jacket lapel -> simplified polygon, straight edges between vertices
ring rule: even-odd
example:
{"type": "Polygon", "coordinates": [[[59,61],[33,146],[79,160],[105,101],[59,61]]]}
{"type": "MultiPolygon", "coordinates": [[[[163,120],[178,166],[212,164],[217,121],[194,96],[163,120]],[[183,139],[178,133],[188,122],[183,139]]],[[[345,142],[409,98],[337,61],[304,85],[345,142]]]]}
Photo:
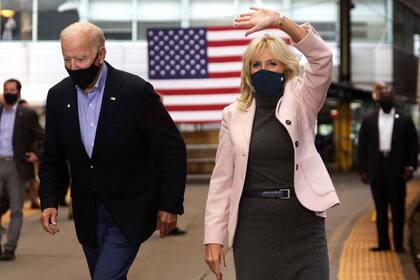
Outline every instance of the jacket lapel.
{"type": "Polygon", "coordinates": [[[21,107],[18,105],[16,108],[15,123],[14,121],[13,135],[12,142],[16,143],[16,141],[19,141],[20,137],[19,137],[22,127],[22,119],[23,113],[21,107]]]}
{"type": "Polygon", "coordinates": [[[101,146],[104,135],[105,136],[110,123],[114,117],[118,107],[120,103],[120,98],[119,89],[121,85],[121,80],[116,77],[117,73],[115,69],[107,63],[108,71],[102,101],[100,113],[95,138],[95,143],[92,155],[92,160],[96,157],[101,146]]]}
{"type": "MultiPolygon", "coordinates": [[[[255,99],[253,99],[251,104],[248,109],[244,112],[242,114],[240,120],[240,124],[244,135],[245,143],[246,147],[249,148],[251,135],[255,113],[256,107],[255,99]]],[[[248,152],[248,151],[249,150],[245,151],[248,152]]]]}
{"type": "Polygon", "coordinates": [[[73,141],[76,141],[79,148],[82,152],[85,157],[89,158],[83,143],[81,135],[78,108],[77,93],[75,85],[70,78],[67,79],[68,84],[64,87],[66,90],[63,95],[66,99],[63,110],[65,110],[67,114],[67,118],[69,119],[68,123],[69,125],[67,129],[71,130],[70,135],[74,135],[73,141]]]}
{"type": "Polygon", "coordinates": [[[401,120],[400,122],[401,117],[400,113],[396,110],[394,114],[394,121],[391,142],[391,151],[393,150],[394,144],[397,138],[397,134],[400,130],[401,120]]]}
{"type": "Polygon", "coordinates": [[[291,80],[293,81],[288,82],[285,87],[283,96],[279,100],[276,107],[276,117],[283,125],[287,131],[291,139],[298,139],[298,132],[300,124],[297,105],[298,101],[296,100],[296,96],[294,92],[294,88],[296,88],[296,80],[291,80]]]}
{"type": "Polygon", "coordinates": [[[378,152],[380,148],[379,137],[379,111],[377,111],[372,119],[372,124],[373,130],[372,128],[373,138],[371,139],[374,139],[376,147],[376,149],[378,152]]]}

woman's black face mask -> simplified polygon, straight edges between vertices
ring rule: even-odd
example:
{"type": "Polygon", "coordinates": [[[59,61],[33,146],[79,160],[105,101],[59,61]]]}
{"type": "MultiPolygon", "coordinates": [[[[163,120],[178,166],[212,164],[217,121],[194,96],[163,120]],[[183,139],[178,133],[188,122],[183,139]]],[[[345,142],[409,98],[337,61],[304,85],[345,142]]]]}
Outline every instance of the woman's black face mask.
{"type": "Polygon", "coordinates": [[[260,70],[251,75],[252,86],[253,86],[256,95],[266,97],[274,96],[280,93],[283,87],[285,82],[285,78],[282,73],[275,72],[266,70],[260,70]]]}

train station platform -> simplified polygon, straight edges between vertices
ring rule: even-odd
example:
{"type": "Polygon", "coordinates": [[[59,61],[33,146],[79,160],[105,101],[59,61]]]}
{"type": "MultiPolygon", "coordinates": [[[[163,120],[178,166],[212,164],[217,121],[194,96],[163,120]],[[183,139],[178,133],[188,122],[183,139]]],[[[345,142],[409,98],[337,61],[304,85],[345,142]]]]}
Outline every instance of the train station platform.
{"type": "MultiPolygon", "coordinates": [[[[355,173],[333,173],[332,177],[342,203],[328,211],[327,229],[330,263],[330,279],[348,280],[369,279],[400,279],[415,280],[419,279],[413,264],[408,244],[405,244],[406,253],[397,254],[393,251],[372,253],[369,248],[376,245],[376,232],[372,217],[373,205],[369,186],[362,184],[355,173]]],[[[185,214],[179,218],[179,227],[188,231],[186,235],[169,237],[161,240],[156,233],[141,246],[139,253],[128,275],[129,280],[206,280],[215,279],[203,262],[203,218],[208,187],[208,183],[190,183],[187,187],[185,197],[185,214]]],[[[39,211],[29,209],[29,203],[25,208],[25,220],[20,242],[16,255],[16,260],[12,262],[0,262],[0,280],[72,280],[89,279],[89,274],[82,250],[77,241],[72,220],[67,219],[67,207],[59,208],[59,221],[60,233],[53,237],[43,232],[39,223],[39,211]]],[[[420,198],[420,174],[408,185],[407,204],[407,219],[420,198]]],[[[232,253],[230,249],[226,253],[227,268],[223,280],[235,280],[232,253]]],[[[7,222],[4,216],[3,224],[7,222]]]]}

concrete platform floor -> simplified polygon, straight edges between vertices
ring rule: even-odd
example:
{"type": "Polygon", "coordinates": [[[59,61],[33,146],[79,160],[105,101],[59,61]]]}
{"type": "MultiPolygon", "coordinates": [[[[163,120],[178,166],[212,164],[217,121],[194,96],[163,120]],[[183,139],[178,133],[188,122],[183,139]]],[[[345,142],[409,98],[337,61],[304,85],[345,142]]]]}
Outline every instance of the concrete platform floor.
{"type": "MultiPolygon", "coordinates": [[[[208,188],[208,184],[188,184],[185,199],[185,214],[179,218],[179,227],[188,231],[187,235],[170,237],[161,240],[156,233],[141,246],[139,253],[128,275],[129,280],[204,280],[215,279],[209,271],[203,261],[203,220],[205,204],[208,188]]],[[[77,241],[74,230],[73,221],[67,219],[67,208],[60,208],[59,213],[60,233],[53,237],[46,234],[38,223],[39,215],[37,211],[24,210],[28,215],[25,219],[23,230],[15,262],[0,262],[0,280],[54,280],[89,279],[88,271],[82,250],[77,241]]],[[[370,253],[367,248],[375,245],[375,230],[368,231],[369,239],[365,248],[358,248],[356,242],[350,241],[355,247],[351,249],[347,248],[353,230],[362,223],[362,228],[375,227],[369,218],[373,208],[372,200],[369,187],[360,183],[358,176],[352,173],[337,173],[332,176],[341,201],[340,205],[329,210],[327,221],[327,232],[330,261],[330,279],[401,279],[415,276],[404,276],[403,268],[399,273],[403,278],[393,278],[389,275],[361,278],[345,278],[342,255],[345,250],[356,250],[358,257],[343,259],[351,263],[361,256],[365,256],[370,253]]],[[[224,274],[226,280],[235,279],[233,263],[231,250],[227,250],[227,268],[224,274]]],[[[397,256],[393,263],[401,262],[401,257],[397,256]]],[[[370,267],[369,259],[365,259],[365,266],[370,267]]],[[[416,189],[416,198],[420,189],[416,189]]],[[[406,278],[404,279],[416,280],[416,278],[406,278]]]]}

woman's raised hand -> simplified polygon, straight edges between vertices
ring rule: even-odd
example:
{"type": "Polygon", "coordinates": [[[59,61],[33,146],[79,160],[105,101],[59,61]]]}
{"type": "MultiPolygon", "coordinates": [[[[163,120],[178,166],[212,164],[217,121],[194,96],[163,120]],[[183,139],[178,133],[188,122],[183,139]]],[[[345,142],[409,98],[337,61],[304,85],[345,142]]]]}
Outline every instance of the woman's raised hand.
{"type": "Polygon", "coordinates": [[[249,9],[253,10],[253,11],[246,13],[241,14],[239,17],[235,18],[234,23],[234,27],[250,27],[246,32],[246,36],[257,31],[262,30],[271,26],[277,26],[280,19],[282,19],[282,15],[279,12],[269,9],[253,6],[249,9]]]}

